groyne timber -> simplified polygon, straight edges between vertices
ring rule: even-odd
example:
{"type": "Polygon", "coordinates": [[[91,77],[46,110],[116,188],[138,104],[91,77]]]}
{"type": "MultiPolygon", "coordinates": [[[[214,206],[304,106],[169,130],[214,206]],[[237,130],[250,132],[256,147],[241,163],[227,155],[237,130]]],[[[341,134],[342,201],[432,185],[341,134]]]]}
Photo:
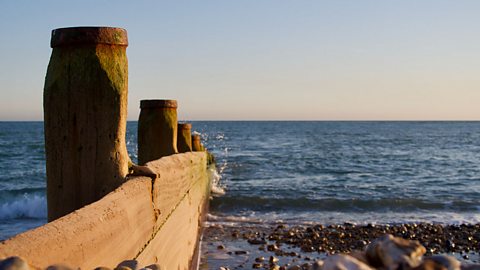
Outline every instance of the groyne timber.
{"type": "Polygon", "coordinates": [[[206,169],[206,154],[201,152],[193,152],[166,157],[147,163],[147,166],[160,176],[154,179],[143,176],[132,176],[118,188],[101,199],[39,228],[20,234],[0,244],[0,258],[19,256],[27,260],[33,268],[44,269],[49,266],[59,264],[73,268],[92,269],[101,266],[112,268],[125,261],[133,261],[141,267],[157,263],[167,269],[191,269],[196,262],[194,258],[201,229],[201,225],[206,209],[210,185],[206,169]]]}
{"type": "Polygon", "coordinates": [[[139,121],[139,164],[133,163],[126,150],[125,137],[128,88],[128,67],[126,53],[128,42],[126,30],[120,28],[102,27],[74,27],[53,30],[51,44],[53,49],[47,73],[44,90],[45,136],[47,182],[48,224],[20,234],[0,243],[0,261],[17,255],[28,263],[30,269],[93,269],[98,267],[117,268],[127,266],[132,269],[154,265],[152,269],[196,269],[202,225],[208,206],[211,184],[207,166],[211,157],[201,144],[198,151],[192,150],[191,124],[177,124],[177,100],[142,100],[139,121]]]}

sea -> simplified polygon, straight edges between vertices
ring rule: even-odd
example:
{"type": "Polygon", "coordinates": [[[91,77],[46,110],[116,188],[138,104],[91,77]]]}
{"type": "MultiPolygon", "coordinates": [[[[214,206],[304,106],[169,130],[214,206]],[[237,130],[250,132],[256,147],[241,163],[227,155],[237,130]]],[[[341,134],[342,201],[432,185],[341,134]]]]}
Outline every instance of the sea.
{"type": "MultiPolygon", "coordinates": [[[[425,222],[447,224],[480,223],[480,122],[337,122],[323,121],[315,122],[293,121],[193,121],[193,131],[200,133],[207,149],[215,155],[217,166],[208,222],[227,225],[284,223],[291,224],[330,224],[347,222],[357,224],[391,224],[409,222],[425,222]]],[[[0,239],[6,239],[19,233],[45,224],[47,219],[44,135],[42,122],[0,122],[0,239]]],[[[137,122],[127,122],[127,148],[133,160],[137,158],[136,142],[137,122]]]]}

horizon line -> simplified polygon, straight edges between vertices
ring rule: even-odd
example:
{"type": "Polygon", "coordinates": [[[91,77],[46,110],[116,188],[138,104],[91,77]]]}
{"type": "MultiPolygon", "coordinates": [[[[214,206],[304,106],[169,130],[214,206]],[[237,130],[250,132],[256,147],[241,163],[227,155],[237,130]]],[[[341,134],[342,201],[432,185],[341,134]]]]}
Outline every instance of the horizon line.
{"type": "MultiPolygon", "coordinates": [[[[336,120],[334,119],[330,120],[326,120],[296,119],[213,119],[191,120],[181,119],[177,122],[480,122],[480,119],[475,120],[455,119],[451,120],[443,119],[436,119],[432,120],[428,119],[404,119],[400,120],[376,119],[360,119],[350,120],[346,119],[336,120]]],[[[44,122],[44,120],[0,120],[0,122],[44,122]]],[[[127,122],[138,122],[138,120],[127,120],[127,122]]]]}

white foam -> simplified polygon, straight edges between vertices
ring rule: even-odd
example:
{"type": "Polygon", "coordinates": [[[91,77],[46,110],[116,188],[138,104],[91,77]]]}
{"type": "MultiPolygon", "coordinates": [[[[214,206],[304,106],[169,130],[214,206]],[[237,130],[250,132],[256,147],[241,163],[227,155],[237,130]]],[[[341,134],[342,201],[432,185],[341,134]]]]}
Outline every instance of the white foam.
{"type": "Polygon", "coordinates": [[[19,218],[47,218],[47,205],[45,196],[38,195],[24,194],[24,195],[16,198],[12,201],[7,202],[0,205],[0,220],[12,219],[19,218]]]}
{"type": "Polygon", "coordinates": [[[209,176],[212,184],[211,188],[211,192],[213,196],[221,196],[225,194],[225,189],[220,184],[221,176],[218,172],[215,166],[210,166],[208,170],[209,172],[209,176]]]}
{"type": "Polygon", "coordinates": [[[341,224],[346,222],[358,225],[375,224],[421,223],[421,222],[441,224],[451,224],[455,225],[466,224],[476,224],[480,222],[480,214],[460,214],[452,212],[439,211],[435,212],[427,211],[421,211],[405,213],[386,212],[380,213],[372,212],[364,213],[324,212],[320,211],[312,212],[277,212],[273,211],[269,212],[256,212],[252,211],[244,212],[241,211],[231,215],[225,215],[221,214],[217,215],[208,214],[208,220],[211,225],[218,224],[223,225],[238,226],[244,223],[257,223],[266,224],[285,223],[293,225],[303,225],[322,224],[326,225],[333,224],[341,224]]]}
{"type": "Polygon", "coordinates": [[[209,213],[207,215],[207,224],[211,226],[214,225],[219,224],[229,226],[235,226],[241,223],[247,223],[260,224],[264,222],[262,219],[255,217],[241,216],[227,215],[223,216],[219,216],[209,213]]]}
{"type": "Polygon", "coordinates": [[[213,186],[213,184],[211,190],[213,196],[221,196],[225,195],[225,190],[222,188],[217,186],[213,186]]]}

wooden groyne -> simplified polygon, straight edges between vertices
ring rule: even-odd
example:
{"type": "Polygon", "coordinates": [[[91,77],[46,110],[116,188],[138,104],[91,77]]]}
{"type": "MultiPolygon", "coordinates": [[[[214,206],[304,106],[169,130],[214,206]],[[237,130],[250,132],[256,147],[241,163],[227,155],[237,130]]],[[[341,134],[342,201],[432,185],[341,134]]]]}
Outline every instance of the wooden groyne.
{"type": "Polygon", "coordinates": [[[34,269],[44,269],[52,265],[63,266],[73,269],[93,269],[97,267],[107,267],[113,269],[122,263],[135,269],[155,264],[162,269],[194,269],[196,265],[202,225],[207,209],[211,186],[211,181],[207,171],[209,156],[205,151],[191,151],[190,133],[191,124],[181,125],[181,135],[177,133],[177,102],[172,100],[146,100],[141,102],[138,141],[140,165],[134,164],[129,157],[125,147],[126,110],[128,86],[126,47],[128,43],[125,29],[102,27],[79,27],[54,30],[52,34],[52,54],[46,78],[44,97],[48,217],[50,222],[43,226],[20,234],[0,243],[0,260],[13,256],[22,257],[34,269]],[[181,138],[180,155],[177,149],[177,136],[181,138]]]}
{"type": "Polygon", "coordinates": [[[118,188],[101,199],[74,212],[38,228],[18,235],[0,244],[0,258],[19,256],[25,258],[33,267],[42,269],[55,264],[62,264],[72,268],[93,269],[99,266],[114,268],[121,262],[131,260],[136,261],[141,267],[156,263],[167,269],[189,269],[195,263],[192,259],[198,242],[199,232],[209,193],[209,182],[206,170],[206,157],[204,152],[193,152],[166,157],[146,164],[160,176],[154,180],[144,176],[132,177],[118,188]]]}

